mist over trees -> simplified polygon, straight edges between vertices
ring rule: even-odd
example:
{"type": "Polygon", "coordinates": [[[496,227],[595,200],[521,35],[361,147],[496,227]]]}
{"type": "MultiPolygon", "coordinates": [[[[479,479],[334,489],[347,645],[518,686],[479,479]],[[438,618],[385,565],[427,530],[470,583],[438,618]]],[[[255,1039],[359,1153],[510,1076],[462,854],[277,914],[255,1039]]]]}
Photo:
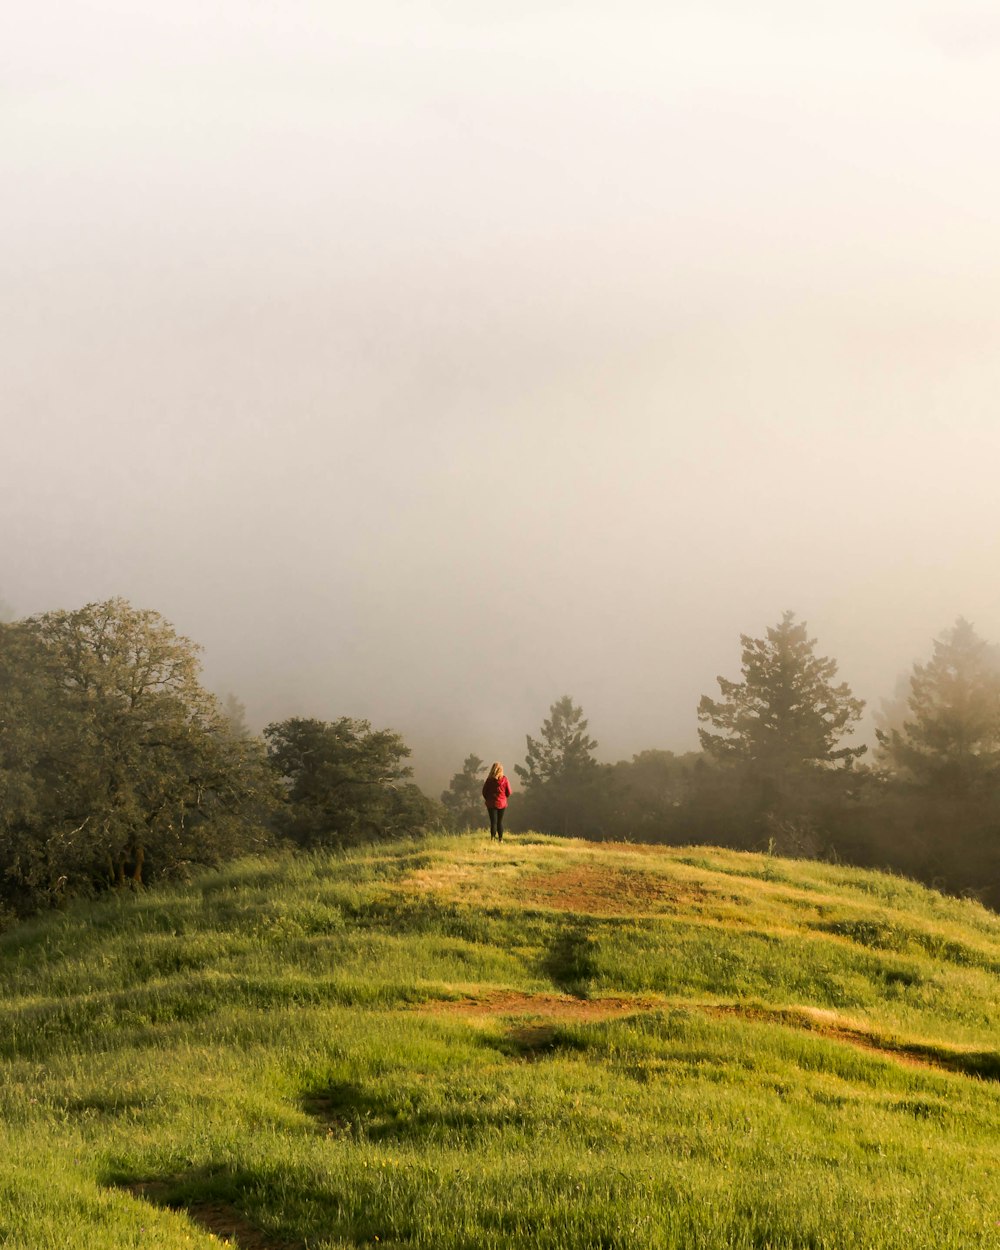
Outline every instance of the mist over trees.
{"type": "Polygon", "coordinates": [[[526,759],[524,765],[515,765],[515,773],[523,785],[524,805],[519,821],[527,820],[531,826],[565,834],[582,826],[587,820],[594,800],[600,769],[594,757],[598,743],[587,734],[588,724],[580,707],[575,706],[567,694],[551,705],[549,717],[544,721],[538,739],[526,734],[526,759]]]}
{"type": "Polygon", "coordinates": [[[452,829],[461,830],[477,826],[481,821],[484,804],[482,790],[486,765],[480,757],[473,753],[466,757],[462,769],[453,776],[447,789],[441,795],[441,802],[446,812],[449,825],[452,829]]]}
{"type": "MultiPolygon", "coordinates": [[[[0,624],[0,907],[13,916],[60,904],[75,895],[132,887],[275,845],[307,850],[430,830],[486,827],[481,790],[487,764],[469,752],[438,803],[413,784],[409,748],[398,733],[357,719],[289,718],[253,735],[237,695],[219,700],[200,684],[199,647],[157,614],[117,599],[0,624]]],[[[508,828],[593,838],[712,844],[834,859],[895,870],[1000,907],[1000,651],[961,617],[937,639],[883,709],[874,760],[864,761],[865,746],[850,744],[864,705],[790,612],[758,638],[743,634],[740,679],[718,677],[719,696],[703,695],[696,710],[702,750],[683,754],[649,748],[617,763],[599,763],[585,712],[568,694],[555,699],[537,734],[526,733],[525,760],[517,765],[508,828]]]]}
{"type": "Polygon", "coordinates": [[[966,796],[993,788],[1000,777],[1000,649],[980,638],[970,623],[961,618],[933,644],[933,657],[925,664],[914,664],[907,704],[909,715],[902,724],[877,733],[883,760],[899,778],[928,789],[952,796],[966,796]]]}
{"type": "Polygon", "coordinates": [[[1000,908],[1000,649],[982,640],[962,618],[934,642],[931,660],[915,663],[905,690],[894,698],[878,732],[879,748],[874,763],[862,763],[867,747],[849,743],[865,706],[845,681],[838,681],[836,660],[818,655],[804,623],[787,613],[759,639],[742,634],[741,681],[718,677],[720,697],[703,696],[697,710],[702,751],[680,755],[651,749],[614,764],[596,763],[583,712],[567,695],[554,704],[538,739],[528,736],[528,761],[515,769],[524,789],[512,799],[510,826],[596,838],[623,838],[675,844],[702,843],[834,859],[898,871],[955,892],[967,891],[1000,908]]]}
{"type": "Polygon", "coordinates": [[[867,746],[845,747],[838,744],[860,718],[865,704],[853,697],[847,683],[831,684],[838,668],[835,661],[814,655],[815,639],[809,639],[805,624],[795,624],[794,613],[786,612],[778,625],[768,629],[764,640],[741,635],[743,680],[739,683],[718,677],[723,699],[717,701],[703,695],[698,708],[698,720],[713,727],[697,731],[704,751],[720,763],[742,767],[748,774],[776,788],[785,788],[806,770],[839,762],[849,764],[866,752],[867,746]]]}
{"type": "Polygon", "coordinates": [[[743,680],[738,683],[719,676],[720,701],[703,695],[698,708],[699,738],[707,758],[720,766],[716,795],[726,791],[727,806],[738,811],[744,826],[741,836],[766,829],[769,845],[787,853],[817,853],[822,835],[817,826],[824,805],[843,797],[845,774],[868,747],[842,745],[842,739],[852,734],[865,706],[843,681],[835,685],[836,661],[815,655],[816,640],[808,637],[807,627],[788,612],[760,640],[741,634],[743,680]]]}

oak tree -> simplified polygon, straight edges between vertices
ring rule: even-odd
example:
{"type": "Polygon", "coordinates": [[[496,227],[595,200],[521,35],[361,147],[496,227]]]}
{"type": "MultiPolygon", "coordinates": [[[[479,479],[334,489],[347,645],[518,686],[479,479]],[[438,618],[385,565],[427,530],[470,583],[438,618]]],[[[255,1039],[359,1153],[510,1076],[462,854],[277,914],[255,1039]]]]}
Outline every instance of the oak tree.
{"type": "Polygon", "coordinates": [[[147,876],[179,871],[189,863],[212,863],[259,844],[264,838],[262,816],[273,788],[259,743],[232,739],[216,699],[200,685],[199,648],[154,611],[137,609],[120,598],[74,610],[44,613],[1,628],[0,718],[5,726],[0,775],[19,778],[18,787],[0,794],[0,847],[6,888],[35,904],[62,894],[129,881],[140,886],[147,876]]]}

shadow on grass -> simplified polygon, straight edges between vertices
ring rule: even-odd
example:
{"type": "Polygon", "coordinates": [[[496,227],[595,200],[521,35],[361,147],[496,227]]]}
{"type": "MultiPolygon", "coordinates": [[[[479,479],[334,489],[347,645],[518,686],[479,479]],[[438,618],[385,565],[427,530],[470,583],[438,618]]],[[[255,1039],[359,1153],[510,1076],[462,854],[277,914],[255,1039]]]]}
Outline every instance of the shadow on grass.
{"type": "Polygon", "coordinates": [[[332,1132],[349,1133],[356,1130],[365,1134],[373,1123],[377,1124],[393,1114],[392,1107],[357,1084],[346,1082],[339,1082],[305,1093],[301,1098],[302,1109],[332,1132]]]}
{"type": "Polygon", "coordinates": [[[947,1069],[955,1073],[995,1082],[1000,1081],[1000,1051],[953,1051],[946,1048],[932,1045],[902,1044],[890,1044],[889,1051],[947,1069]]]}
{"type": "Polygon", "coordinates": [[[530,1109],[520,1106],[488,1106],[478,1102],[473,1107],[452,1104],[422,1106],[375,1096],[356,1085],[339,1084],[322,1091],[314,1091],[302,1097],[301,1106],[328,1135],[352,1137],[374,1143],[403,1142],[422,1145],[463,1141],[470,1145],[500,1129],[514,1126],[522,1128],[533,1120],[530,1109]]]}
{"type": "Polygon", "coordinates": [[[222,1241],[226,1241],[237,1250],[305,1250],[305,1242],[270,1231],[249,1217],[244,1209],[244,1195],[257,1178],[226,1171],[208,1170],[186,1176],[161,1179],[139,1180],[116,1179],[108,1184],[161,1208],[185,1212],[192,1221],[222,1241]]]}
{"type": "Polygon", "coordinates": [[[591,983],[596,973],[596,966],[593,955],[590,928],[585,922],[579,921],[563,928],[558,932],[541,962],[542,970],[562,992],[584,999],[589,997],[591,983]]]}
{"type": "Polygon", "coordinates": [[[509,1057],[527,1060],[537,1060],[563,1053],[582,1052],[588,1048],[587,1043],[574,1032],[551,1022],[533,1022],[521,1024],[511,1028],[500,1037],[484,1038],[485,1043],[509,1057]]]}

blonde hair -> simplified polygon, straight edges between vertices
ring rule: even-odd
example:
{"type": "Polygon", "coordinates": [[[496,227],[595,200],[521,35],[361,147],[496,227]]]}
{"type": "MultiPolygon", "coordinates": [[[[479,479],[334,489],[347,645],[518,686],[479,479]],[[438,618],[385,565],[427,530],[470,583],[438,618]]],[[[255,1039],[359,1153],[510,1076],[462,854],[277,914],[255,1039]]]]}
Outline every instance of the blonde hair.
{"type": "Polygon", "coordinates": [[[489,777],[499,779],[503,777],[504,773],[503,765],[499,762],[494,762],[491,767],[489,777]]]}

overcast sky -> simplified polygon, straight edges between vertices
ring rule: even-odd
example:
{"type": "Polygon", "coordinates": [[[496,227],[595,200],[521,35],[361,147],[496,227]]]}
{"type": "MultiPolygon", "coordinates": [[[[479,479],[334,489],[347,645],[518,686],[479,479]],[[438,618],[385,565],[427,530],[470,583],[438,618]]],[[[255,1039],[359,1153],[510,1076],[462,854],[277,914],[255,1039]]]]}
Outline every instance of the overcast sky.
{"type": "Polygon", "coordinates": [[[159,612],[204,647],[206,684],[244,698],[254,727],[291,715],[361,716],[405,734],[421,781],[435,792],[470,751],[513,767],[557,696],[581,702],[607,761],[650,747],[693,748],[698,697],[739,672],[739,641],[795,609],[857,694],[875,706],[959,613],[1000,642],[1000,9],[994,4],[773,0],[525,4],[518,0],[366,0],[32,1],[0,16],[0,594],[21,615],[120,595],[159,612]]]}

